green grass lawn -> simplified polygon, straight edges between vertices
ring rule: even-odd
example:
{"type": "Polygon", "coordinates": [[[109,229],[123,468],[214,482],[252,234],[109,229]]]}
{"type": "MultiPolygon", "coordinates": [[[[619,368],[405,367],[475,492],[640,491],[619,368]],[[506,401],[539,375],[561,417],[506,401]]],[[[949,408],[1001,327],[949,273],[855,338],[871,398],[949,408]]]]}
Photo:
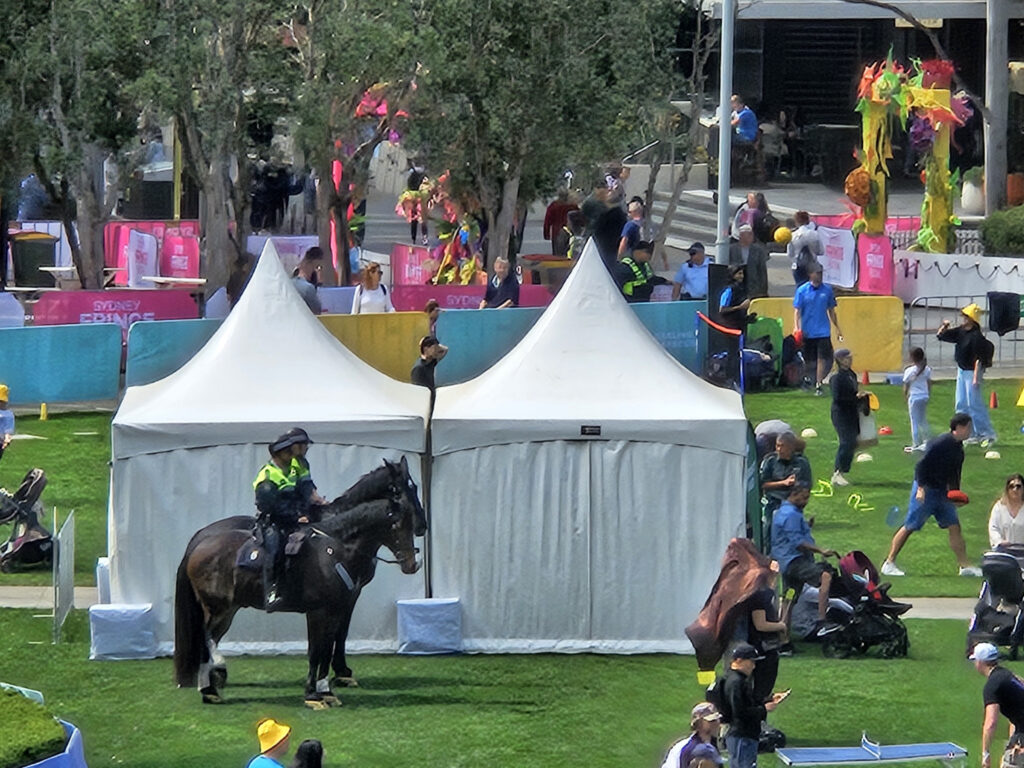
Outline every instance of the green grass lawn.
{"type": "MultiPolygon", "coordinates": [[[[255,749],[254,725],[260,717],[273,716],[293,726],[296,740],[313,737],[323,740],[329,766],[479,766],[628,768],[659,765],[666,747],[684,731],[690,707],[701,698],[693,656],[515,655],[426,657],[358,656],[351,659],[363,688],[339,691],[345,706],[325,712],[309,712],[300,701],[306,666],[303,657],[230,658],[226,706],[202,705],[195,690],[177,690],[171,683],[171,661],[88,662],[87,622],[83,611],[74,611],[61,646],[48,646],[49,620],[33,618],[30,611],[6,609],[0,634],[0,679],[43,690],[49,706],[82,729],[91,768],[120,765],[138,768],[242,766],[255,749]]],[[[965,625],[960,621],[909,620],[910,655],[907,659],[824,659],[816,646],[804,645],[796,656],[782,660],[778,686],[794,692],[771,718],[795,746],[858,744],[862,730],[885,743],[951,740],[969,749],[974,765],[980,742],[982,678],[963,657],[965,625]]],[[[779,760],[763,756],[760,765],[777,768],[779,760]]],[[[1020,673],[1024,663],[1009,665],[1020,673]]]]}
{"type": "MultiPolygon", "coordinates": [[[[48,483],[42,497],[46,513],[43,523],[52,530],[52,509],[56,506],[61,522],[73,508],[76,519],[76,585],[95,584],[96,557],[106,554],[106,529],[109,477],[111,412],[51,414],[48,420],[41,422],[37,416],[19,416],[16,424],[18,434],[35,436],[46,439],[18,439],[7,449],[0,464],[0,485],[13,493],[28,470],[38,466],[46,471],[48,483]]],[[[50,584],[52,575],[44,569],[11,574],[0,574],[0,584],[50,584]]],[[[2,526],[0,532],[5,539],[10,532],[10,526],[2,526]]]]}
{"type": "MultiPolygon", "coordinates": [[[[872,462],[854,463],[848,478],[853,484],[847,489],[836,488],[832,498],[813,497],[805,513],[816,518],[814,533],[818,544],[844,552],[861,548],[880,567],[895,529],[886,524],[889,509],[896,505],[905,515],[914,468],[921,454],[905,454],[902,448],[910,442],[909,418],[900,387],[874,383],[866,387],[879,397],[881,408],[876,414],[877,426],[891,425],[894,435],[880,437],[878,445],[862,449],[873,457],[872,462]],[[856,511],[849,503],[851,494],[858,494],[874,511],[856,511]]],[[[1020,431],[1024,410],[1015,407],[1021,384],[1015,380],[996,380],[985,385],[995,387],[1000,407],[990,412],[1000,439],[995,447],[1003,457],[999,460],[985,460],[981,446],[967,446],[962,486],[972,502],[959,510],[969,556],[976,561],[988,546],[987,525],[990,508],[1002,491],[1007,474],[1024,470],[1021,454],[1024,438],[1020,431]]],[[[899,564],[909,575],[894,580],[893,596],[974,596],[978,592],[980,580],[956,576],[956,562],[948,546],[947,535],[930,520],[923,530],[913,535],[899,557],[899,564]]],[[[772,418],[782,418],[798,432],[813,426],[819,437],[808,440],[807,454],[816,480],[831,478],[838,441],[830,419],[830,398],[795,390],[748,395],[744,403],[751,424],[772,418]]],[[[934,431],[946,431],[953,412],[954,381],[943,381],[935,383],[928,413],[934,431]]]]}

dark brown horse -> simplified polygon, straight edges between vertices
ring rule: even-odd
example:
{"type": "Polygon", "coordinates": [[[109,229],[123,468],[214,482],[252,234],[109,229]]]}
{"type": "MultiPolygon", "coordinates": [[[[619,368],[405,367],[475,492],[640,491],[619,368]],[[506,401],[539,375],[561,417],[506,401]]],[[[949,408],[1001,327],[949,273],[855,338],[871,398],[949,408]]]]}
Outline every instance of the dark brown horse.
{"type": "MultiPolygon", "coordinates": [[[[374,576],[377,551],[382,545],[390,550],[405,573],[415,573],[419,567],[414,537],[426,532],[426,518],[404,457],[399,463],[384,462],[384,466],[366,475],[343,495],[324,507],[321,520],[306,527],[308,535],[300,552],[290,558],[286,610],[306,613],[309,666],[305,696],[307,704],[316,709],[339,703],[332,691],[327,672],[332,661],[338,678],[351,678],[351,670],[345,665],[344,646],[351,615],[361,590],[374,576]]],[[[226,667],[217,647],[240,607],[264,608],[260,571],[236,568],[237,551],[251,539],[253,517],[234,517],[213,523],[193,535],[178,570],[175,601],[175,669],[178,686],[198,685],[205,703],[221,703],[218,689],[226,679],[226,667]]]]}

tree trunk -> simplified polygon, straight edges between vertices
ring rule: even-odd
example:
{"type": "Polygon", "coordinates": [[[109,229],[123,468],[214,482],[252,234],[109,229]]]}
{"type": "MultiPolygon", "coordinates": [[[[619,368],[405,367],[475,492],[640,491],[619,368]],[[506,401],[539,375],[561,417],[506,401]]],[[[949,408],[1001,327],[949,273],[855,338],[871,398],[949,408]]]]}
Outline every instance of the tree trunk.
{"type": "Polygon", "coordinates": [[[88,145],[83,148],[83,160],[79,172],[77,223],[81,257],[79,280],[83,289],[102,289],[104,258],[102,232],[104,219],[101,203],[103,192],[103,153],[97,145],[88,145]]]}
{"type": "Polygon", "coordinates": [[[491,232],[488,239],[488,264],[493,264],[495,259],[501,256],[507,256],[509,252],[509,240],[512,230],[516,223],[516,210],[520,181],[520,172],[517,171],[505,179],[502,186],[500,207],[491,232]]]}
{"type": "Polygon", "coordinates": [[[228,223],[231,219],[231,215],[229,203],[231,195],[229,187],[228,160],[222,156],[213,160],[209,166],[204,184],[204,204],[201,211],[203,239],[203,276],[207,279],[206,288],[207,295],[211,295],[220,287],[226,284],[231,266],[238,253],[229,233],[228,223]]]}

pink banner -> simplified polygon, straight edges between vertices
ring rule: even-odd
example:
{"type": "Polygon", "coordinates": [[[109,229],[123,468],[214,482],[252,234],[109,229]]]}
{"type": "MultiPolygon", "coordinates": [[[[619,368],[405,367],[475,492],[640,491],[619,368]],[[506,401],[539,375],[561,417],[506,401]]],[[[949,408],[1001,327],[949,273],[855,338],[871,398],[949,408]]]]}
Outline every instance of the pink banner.
{"type": "Polygon", "coordinates": [[[126,340],[128,329],[133,322],[145,320],[191,319],[199,317],[196,303],[186,290],[148,290],[69,291],[49,292],[42,294],[34,309],[35,325],[87,324],[92,323],[116,323],[122,328],[122,337],[126,340]]]}
{"type": "MultiPolygon", "coordinates": [[[[394,285],[392,292],[392,301],[397,311],[422,311],[429,299],[435,299],[439,302],[441,309],[477,309],[485,291],[485,286],[466,286],[394,285]]],[[[546,286],[525,284],[520,286],[520,307],[540,307],[547,306],[553,298],[546,286]]]]}
{"type": "Polygon", "coordinates": [[[182,220],[178,221],[109,221],[104,228],[104,265],[108,268],[116,268],[115,283],[124,286],[127,282],[128,242],[130,231],[135,230],[156,236],[158,245],[158,253],[162,248],[165,235],[198,238],[199,234],[199,222],[195,220],[182,220]]]}
{"type": "Polygon", "coordinates": [[[842,214],[813,215],[812,220],[820,227],[827,227],[839,229],[851,229],[855,218],[852,213],[847,212],[842,214]]]}
{"type": "Polygon", "coordinates": [[[892,295],[894,275],[892,241],[888,235],[873,235],[861,234],[856,242],[859,261],[859,275],[858,288],[860,292],[880,295],[892,295]]]}
{"type": "Polygon", "coordinates": [[[199,241],[197,237],[185,235],[165,235],[160,253],[159,270],[159,275],[163,277],[198,278],[200,269],[200,252],[199,241]]]}
{"type": "Polygon", "coordinates": [[[896,217],[891,217],[886,221],[885,230],[887,234],[902,231],[916,231],[920,229],[921,221],[920,216],[900,216],[896,217]]]}
{"type": "Polygon", "coordinates": [[[429,249],[424,246],[417,246],[395,243],[392,248],[390,265],[393,285],[400,286],[425,285],[432,275],[430,271],[423,269],[423,263],[431,258],[429,249]]]}

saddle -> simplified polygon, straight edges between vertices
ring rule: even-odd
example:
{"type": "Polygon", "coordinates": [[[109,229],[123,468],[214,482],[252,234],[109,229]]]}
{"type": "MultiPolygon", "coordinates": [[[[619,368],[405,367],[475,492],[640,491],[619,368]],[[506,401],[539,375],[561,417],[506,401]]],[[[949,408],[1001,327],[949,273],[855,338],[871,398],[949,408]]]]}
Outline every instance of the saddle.
{"type": "MultiPolygon", "coordinates": [[[[267,555],[262,543],[262,537],[258,527],[254,526],[253,535],[242,544],[237,551],[235,564],[238,568],[257,571],[262,571],[263,563],[267,555]]],[[[284,548],[285,557],[291,557],[299,553],[312,532],[307,527],[290,533],[284,548]]]]}

